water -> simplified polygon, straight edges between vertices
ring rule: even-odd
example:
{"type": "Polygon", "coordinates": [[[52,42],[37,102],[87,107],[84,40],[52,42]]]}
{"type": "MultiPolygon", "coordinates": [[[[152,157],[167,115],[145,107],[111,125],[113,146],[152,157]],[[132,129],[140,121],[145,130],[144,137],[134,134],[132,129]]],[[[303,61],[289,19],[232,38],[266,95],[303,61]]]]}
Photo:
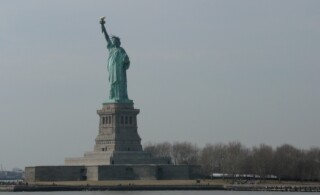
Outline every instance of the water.
{"type": "Polygon", "coordinates": [[[299,195],[316,194],[318,193],[306,192],[259,192],[251,191],[253,192],[241,191],[94,191],[90,192],[86,191],[82,191],[80,192],[0,192],[1,195],[171,195],[169,194],[176,195],[193,195],[197,194],[202,195],[284,195],[288,194],[295,195],[299,195]]]}

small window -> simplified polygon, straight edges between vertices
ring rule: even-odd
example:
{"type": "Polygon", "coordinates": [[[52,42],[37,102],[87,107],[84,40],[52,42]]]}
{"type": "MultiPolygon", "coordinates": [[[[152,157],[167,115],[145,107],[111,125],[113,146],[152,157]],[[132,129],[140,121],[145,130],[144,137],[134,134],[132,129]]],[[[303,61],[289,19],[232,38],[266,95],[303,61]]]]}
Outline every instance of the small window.
{"type": "Polygon", "coordinates": [[[125,116],[125,124],[128,124],[128,116],[125,116]]]}
{"type": "Polygon", "coordinates": [[[110,118],[106,117],[105,116],[106,120],[106,124],[110,123],[109,122],[108,119],[110,118]]]}
{"type": "Polygon", "coordinates": [[[130,116],[129,119],[129,124],[132,124],[132,116],[130,116]]]}
{"type": "Polygon", "coordinates": [[[121,124],[125,123],[124,122],[124,119],[122,115],[121,117],[121,124]]]}
{"type": "Polygon", "coordinates": [[[111,116],[109,116],[109,124],[111,124],[112,123],[111,116]]]}
{"type": "Polygon", "coordinates": [[[105,117],[102,117],[102,124],[105,124],[105,117]]]}

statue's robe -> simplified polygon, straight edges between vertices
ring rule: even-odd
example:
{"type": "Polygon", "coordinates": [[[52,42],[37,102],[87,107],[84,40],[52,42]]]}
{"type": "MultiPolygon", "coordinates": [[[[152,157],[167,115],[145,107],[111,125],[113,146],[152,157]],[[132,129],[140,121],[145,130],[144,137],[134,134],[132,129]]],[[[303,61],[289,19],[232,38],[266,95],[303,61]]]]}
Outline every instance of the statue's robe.
{"type": "Polygon", "coordinates": [[[127,84],[126,71],[129,67],[130,63],[129,58],[125,51],[122,47],[117,47],[113,44],[112,43],[108,43],[107,47],[109,51],[108,66],[109,77],[109,81],[111,85],[109,99],[119,101],[124,100],[128,100],[127,88],[127,84]]]}

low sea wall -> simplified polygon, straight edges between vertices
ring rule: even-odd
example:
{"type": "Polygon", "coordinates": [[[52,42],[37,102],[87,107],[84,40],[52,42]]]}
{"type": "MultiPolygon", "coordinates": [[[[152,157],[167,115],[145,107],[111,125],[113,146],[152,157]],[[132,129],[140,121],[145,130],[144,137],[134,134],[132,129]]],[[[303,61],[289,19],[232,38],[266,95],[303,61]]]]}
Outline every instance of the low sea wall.
{"type": "Polygon", "coordinates": [[[132,184],[128,185],[104,186],[85,185],[75,186],[53,185],[22,185],[10,186],[7,188],[0,188],[5,190],[3,191],[13,191],[17,192],[22,191],[27,191],[31,192],[40,191],[84,191],[82,190],[91,191],[151,191],[174,190],[193,190],[197,191],[206,190],[235,191],[275,191],[298,192],[320,192],[320,185],[302,186],[304,185],[298,186],[300,185],[290,186],[277,186],[271,185],[273,186],[263,185],[255,186],[245,185],[239,186],[241,185],[206,185],[202,184],[196,185],[197,184],[191,185],[135,185],[132,184]]]}
{"type": "Polygon", "coordinates": [[[13,191],[14,191],[14,187],[16,186],[12,185],[0,185],[0,192],[6,191],[4,192],[13,191]]]}

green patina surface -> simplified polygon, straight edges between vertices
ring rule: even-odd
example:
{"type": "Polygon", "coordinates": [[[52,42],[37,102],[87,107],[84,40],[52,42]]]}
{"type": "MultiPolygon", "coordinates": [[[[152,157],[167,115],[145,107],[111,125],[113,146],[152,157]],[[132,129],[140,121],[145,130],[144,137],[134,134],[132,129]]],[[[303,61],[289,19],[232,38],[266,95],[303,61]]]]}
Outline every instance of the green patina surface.
{"type": "Polygon", "coordinates": [[[130,61],[128,56],[124,49],[119,45],[121,45],[120,38],[113,36],[110,38],[108,34],[104,25],[105,24],[104,17],[100,21],[102,30],[107,42],[107,48],[109,52],[109,55],[107,68],[109,73],[109,78],[110,88],[109,99],[103,104],[112,103],[133,103],[133,101],[128,98],[127,87],[127,79],[126,72],[130,65],[130,61]]]}

